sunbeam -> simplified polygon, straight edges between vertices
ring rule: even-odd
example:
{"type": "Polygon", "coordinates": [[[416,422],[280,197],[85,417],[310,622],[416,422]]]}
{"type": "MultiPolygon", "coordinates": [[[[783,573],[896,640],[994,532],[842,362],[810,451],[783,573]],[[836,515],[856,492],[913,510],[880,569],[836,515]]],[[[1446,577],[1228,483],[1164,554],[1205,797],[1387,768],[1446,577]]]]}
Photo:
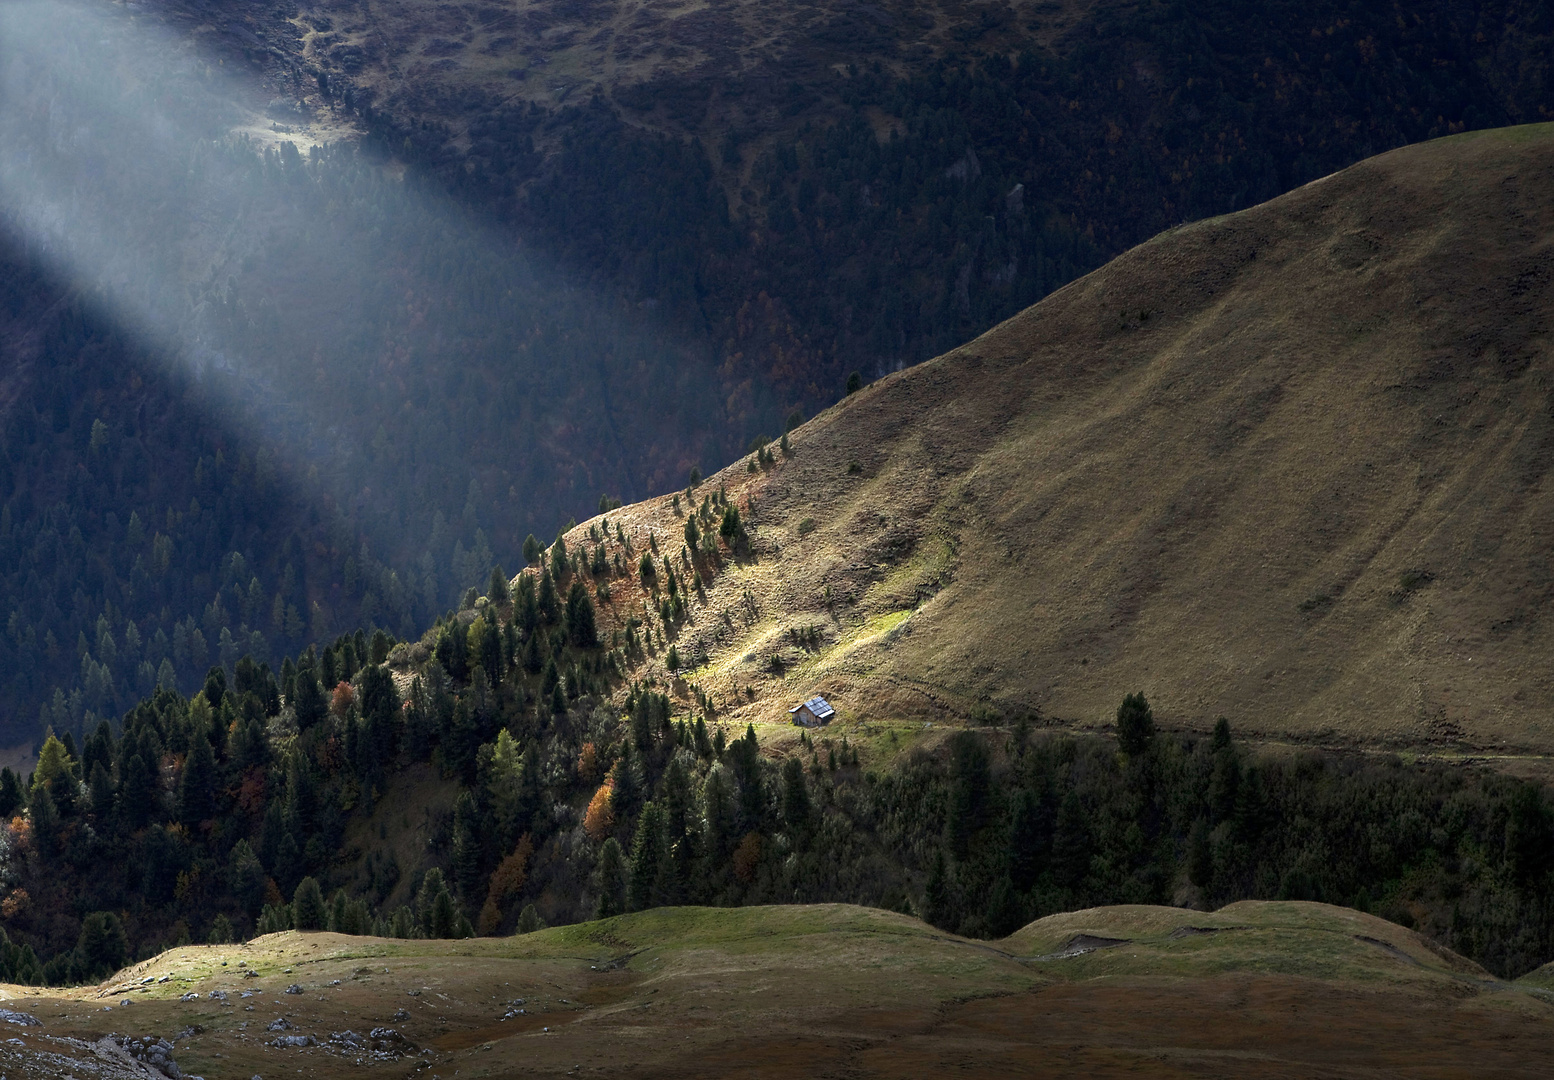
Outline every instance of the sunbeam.
{"type": "Polygon", "coordinates": [[[343,508],[385,554],[405,562],[446,555],[427,546],[439,513],[451,522],[472,512],[485,537],[464,536],[468,551],[483,547],[511,560],[522,535],[586,510],[601,490],[637,495],[678,482],[723,412],[705,360],[638,314],[568,287],[554,270],[541,270],[511,234],[477,221],[440,194],[344,144],[300,149],[288,140],[265,146],[238,131],[257,127],[251,91],[183,40],[134,15],[44,2],[0,8],[0,214],[63,275],[144,340],[161,362],[190,376],[246,437],[270,447],[315,494],[343,508]]]}

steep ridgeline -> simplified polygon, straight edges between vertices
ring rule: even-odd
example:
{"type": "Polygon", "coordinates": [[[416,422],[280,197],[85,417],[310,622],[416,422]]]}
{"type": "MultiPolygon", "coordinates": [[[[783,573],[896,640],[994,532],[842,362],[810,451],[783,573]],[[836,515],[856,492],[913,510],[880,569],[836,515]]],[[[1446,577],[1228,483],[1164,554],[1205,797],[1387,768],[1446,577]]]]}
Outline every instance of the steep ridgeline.
{"type": "MultiPolygon", "coordinates": [[[[677,658],[697,669],[689,678],[736,718],[772,718],[818,690],[854,718],[1042,715],[1084,725],[1107,722],[1121,688],[1145,688],[1165,724],[1206,731],[1220,715],[1262,737],[1343,744],[1545,754],[1553,751],[1549,552],[1554,431],[1550,400],[1554,129],[1546,125],[1454,137],[1385,154],[1249,211],[1168,231],[952,353],[868,387],[791,434],[769,464],[750,459],[715,478],[742,513],[750,551],[678,630],[677,658]]],[[[667,498],[622,513],[635,527],[677,537],[685,521],[667,498]]]]}

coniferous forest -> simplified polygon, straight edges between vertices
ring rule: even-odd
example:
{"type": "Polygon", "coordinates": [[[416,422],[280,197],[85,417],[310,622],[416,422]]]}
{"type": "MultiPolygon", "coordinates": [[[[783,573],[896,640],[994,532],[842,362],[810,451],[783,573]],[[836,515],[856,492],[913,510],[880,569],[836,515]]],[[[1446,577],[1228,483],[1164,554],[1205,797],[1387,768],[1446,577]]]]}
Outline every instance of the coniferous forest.
{"type": "MultiPolygon", "coordinates": [[[[1210,737],[1157,735],[1145,695],[1127,695],[1117,713],[1117,739],[1050,733],[1039,716],[1020,715],[907,750],[899,732],[871,735],[867,750],[822,731],[803,734],[797,753],[764,752],[753,728],[732,732],[710,708],[687,708],[636,675],[645,653],[663,648],[668,627],[634,619],[603,637],[592,598],[615,577],[636,572],[629,541],[604,529],[586,552],[556,546],[515,584],[494,573],[488,591],[411,643],[357,631],[272,668],[245,655],[228,670],[214,665],[194,696],[164,687],[84,738],[50,737],[30,778],[0,771],[8,935],[1,978],[58,983],[94,978],[181,941],[223,941],[290,927],[403,937],[506,933],[662,905],[839,901],[895,908],[967,936],[998,937],[1048,913],[1110,903],[1223,903],[1250,898],[1314,899],[1349,905],[1410,925],[1505,977],[1531,970],[1554,954],[1550,812],[1539,785],[1473,769],[1321,753],[1249,754],[1223,719],[1210,737]],[[410,789],[420,792],[420,822],[404,813],[410,789]]],[[[713,544],[697,572],[716,573],[722,549],[713,544]]]]}

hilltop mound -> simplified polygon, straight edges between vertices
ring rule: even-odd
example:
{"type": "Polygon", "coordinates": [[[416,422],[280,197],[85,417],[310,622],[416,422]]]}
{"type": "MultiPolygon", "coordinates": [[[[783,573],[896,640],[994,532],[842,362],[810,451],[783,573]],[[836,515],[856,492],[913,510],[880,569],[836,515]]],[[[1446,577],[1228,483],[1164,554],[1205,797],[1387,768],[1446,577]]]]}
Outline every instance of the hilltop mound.
{"type": "Polygon", "coordinates": [[[1411,1072],[1427,1061],[1442,1075],[1533,1075],[1547,1058],[1547,1004],[1537,988],[1492,980],[1468,962],[1377,918],[1319,904],[1243,903],[1211,913],[1145,907],[1099,908],[1045,919],[998,943],[969,942],[889,912],[840,905],[664,909],[501,939],[426,942],[284,932],[238,946],[182,947],[137,965],[97,988],[36,994],[23,1005],[41,1022],[0,1047],[0,1060],[20,1068],[96,1064],[90,1075],[132,1075],[103,1067],[105,1029],[167,1032],[184,1073],[337,1075],[347,1059],[395,1076],[429,1068],[478,1075],[569,1073],[581,1068],[635,1076],[815,1075],[817,1064],[870,1076],[916,1076],[939,1066],[972,1075],[1004,1075],[1044,1068],[1096,1076],[1216,1072],[1230,1056],[1238,1075],[1282,1076],[1335,1067],[1411,1072]]]}
{"type": "MultiPolygon", "coordinates": [[[[851,719],[1041,713],[1083,725],[1104,723],[1125,691],[1145,689],[1166,726],[1208,727],[1218,715],[1259,736],[1370,745],[1549,751],[1554,687],[1547,666],[1554,628],[1544,609],[1554,587],[1547,549],[1554,499],[1546,484],[1554,446],[1548,311],[1554,308],[1554,126],[1540,125],[1450,138],[1385,154],[1243,213],[1180,227],[1153,239],[953,352],[875,383],[798,429],[773,465],[740,462],[713,479],[744,512],[749,552],[724,568],[682,632],[678,654],[710,657],[689,679],[738,719],[783,719],[788,705],[822,691],[851,719]]],[[[667,497],[610,516],[639,530],[678,535],[682,522],[667,497]]]]}

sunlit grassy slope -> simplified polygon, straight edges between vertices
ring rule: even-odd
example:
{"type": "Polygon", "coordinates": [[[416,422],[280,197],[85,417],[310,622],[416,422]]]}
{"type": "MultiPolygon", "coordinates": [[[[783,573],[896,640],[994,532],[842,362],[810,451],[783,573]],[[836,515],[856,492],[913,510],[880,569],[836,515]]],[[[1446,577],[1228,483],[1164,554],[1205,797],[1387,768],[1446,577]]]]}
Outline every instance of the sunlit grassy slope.
{"type": "Polygon", "coordinates": [[[1548,1046],[1550,1008],[1536,989],[1497,982],[1470,963],[1380,919],[1312,903],[1242,903],[1212,914],[1145,907],[1101,908],[1042,919],[999,943],[962,940],[893,913],[843,906],[658,910],[505,939],[407,941],[290,933],[262,937],[246,945],[174,949],[83,992],[8,991],[43,1021],[0,1052],[22,1068],[44,1051],[77,1055],[103,1030],[173,1035],[181,1068],[206,1075],[340,1075],[370,1063],[375,1074],[488,1076],[601,1070],[624,1075],[812,1075],[823,1065],[865,1075],[906,1076],[934,1061],[947,1068],[967,1054],[971,1075],[1084,1063],[1096,1075],[1116,1075],[1147,1064],[1231,1055],[1241,1075],[1288,1075],[1343,1056],[1355,1067],[1434,1067],[1443,1075],[1466,1075],[1470,1066],[1532,1076],[1548,1046]],[[394,1031],[376,1053],[352,1049],[342,1032],[394,1031]],[[318,1045],[275,1048],[276,1030],[318,1045]]]}
{"type": "MultiPolygon", "coordinates": [[[[1164,725],[1206,728],[1221,714],[1250,735],[1401,748],[1544,753],[1554,747],[1554,631],[1545,602],[1554,590],[1546,539],[1554,525],[1552,350],[1554,125],[1448,138],[1386,154],[1245,212],[1165,232],[954,352],[866,387],[793,433],[792,454],[752,473],[742,460],[714,478],[748,512],[750,557],[728,561],[677,640],[680,656],[705,650],[710,661],[689,676],[737,720],[784,720],[787,706],[823,691],[852,725],[1038,711],[1080,726],[1105,724],[1124,693],[1144,689],[1164,725]],[[800,647],[786,631],[818,626],[816,644],[800,647]]],[[[665,496],[610,516],[678,546],[682,520],[665,496]]],[[[623,586],[607,619],[641,612],[641,597],[623,586]]]]}

